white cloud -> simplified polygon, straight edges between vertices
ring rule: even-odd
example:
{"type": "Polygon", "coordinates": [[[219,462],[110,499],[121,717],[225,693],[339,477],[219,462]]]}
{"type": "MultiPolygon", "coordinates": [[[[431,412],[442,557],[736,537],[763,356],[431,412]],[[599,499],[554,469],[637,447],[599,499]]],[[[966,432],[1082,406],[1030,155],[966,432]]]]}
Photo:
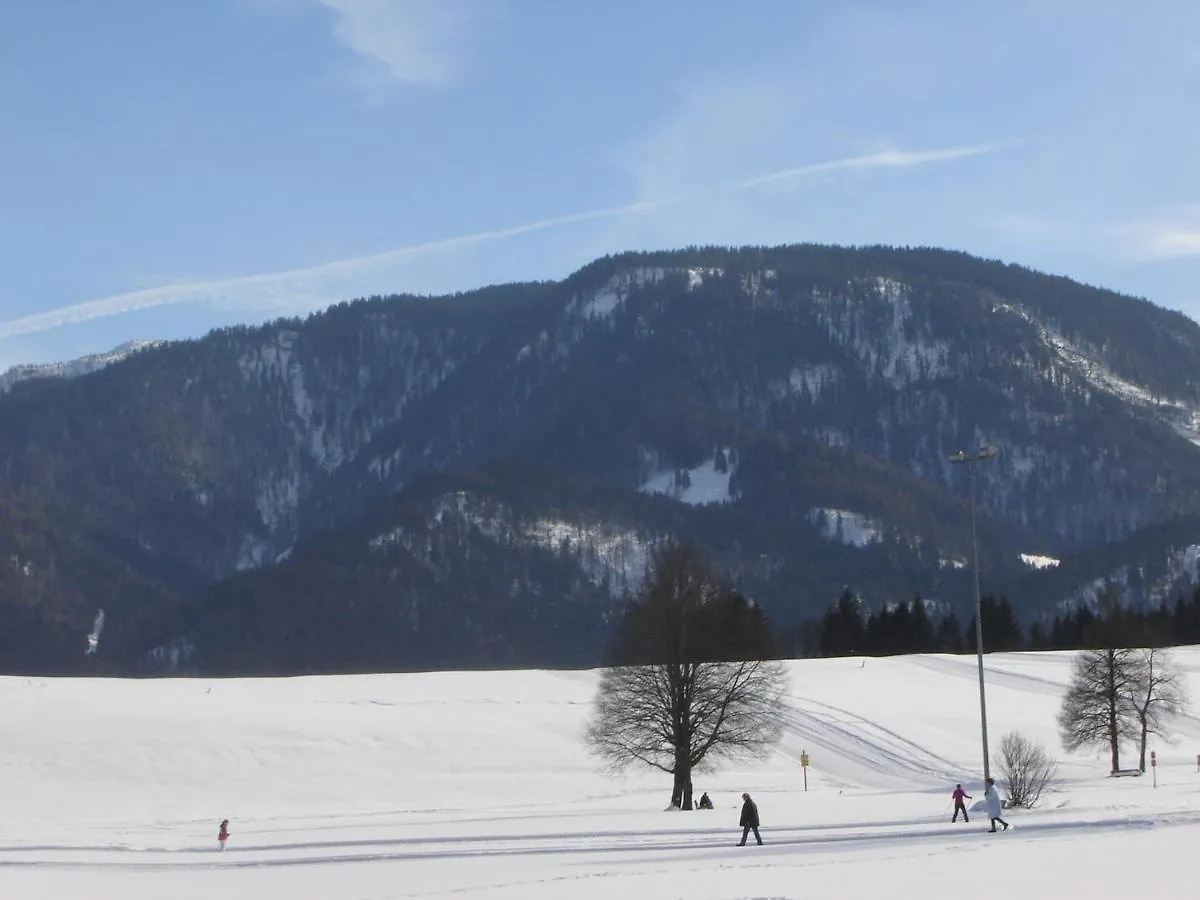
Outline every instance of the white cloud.
{"type": "Polygon", "coordinates": [[[350,50],[368,61],[389,80],[438,87],[450,85],[460,73],[464,46],[471,30],[472,16],[466,0],[316,0],[335,13],[334,35],[350,50]]]}
{"type": "Polygon", "coordinates": [[[990,228],[1011,238],[1043,244],[1050,243],[1059,251],[1084,252],[1107,259],[1136,263],[1148,263],[1200,256],[1200,206],[1184,206],[1160,212],[1145,218],[1124,222],[1090,222],[1046,219],[1023,215],[1005,215],[993,218],[986,223],[990,228]]]}
{"type": "Polygon", "coordinates": [[[1160,261],[1185,257],[1200,257],[1200,223],[1189,225],[1174,223],[1152,223],[1138,226],[1134,229],[1128,249],[1133,257],[1140,261],[1160,261]]]}
{"type": "Polygon", "coordinates": [[[852,171],[922,165],[990,152],[986,145],[915,151],[897,150],[788,168],[736,182],[697,187],[660,200],[644,200],[620,206],[584,211],[507,227],[400,247],[384,252],[292,270],[250,276],[175,284],[129,292],[0,322],[0,340],[45,331],[73,324],[153,308],[205,302],[226,308],[292,314],[313,310],[353,297],[396,291],[399,266],[439,251],[453,250],[586,222],[644,215],[681,202],[834,171],[852,171]]]}
{"type": "Polygon", "coordinates": [[[1200,204],[1182,204],[1161,209],[1145,217],[1103,226],[1098,230],[1110,251],[1131,262],[1150,263],[1200,256],[1200,204]]]}

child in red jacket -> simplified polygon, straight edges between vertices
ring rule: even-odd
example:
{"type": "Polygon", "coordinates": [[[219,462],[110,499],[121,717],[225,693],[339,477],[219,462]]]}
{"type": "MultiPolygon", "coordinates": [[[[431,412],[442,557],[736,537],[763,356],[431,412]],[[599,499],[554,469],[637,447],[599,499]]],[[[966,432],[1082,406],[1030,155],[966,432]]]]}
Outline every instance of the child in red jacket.
{"type": "Polygon", "coordinates": [[[966,794],[961,784],[958,784],[952,795],[954,803],[954,814],[952,822],[956,822],[959,814],[961,812],[965,822],[969,823],[967,812],[964,799],[972,799],[970,795],[966,794]]]}

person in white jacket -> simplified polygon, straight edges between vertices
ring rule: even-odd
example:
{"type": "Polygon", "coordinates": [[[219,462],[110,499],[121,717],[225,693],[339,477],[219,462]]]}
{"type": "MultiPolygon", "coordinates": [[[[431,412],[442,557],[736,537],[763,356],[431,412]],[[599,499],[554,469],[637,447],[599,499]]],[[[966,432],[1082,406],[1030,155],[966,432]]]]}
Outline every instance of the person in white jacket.
{"type": "Polygon", "coordinates": [[[1004,830],[1008,829],[1009,825],[1002,817],[1002,803],[993,779],[987,778],[984,798],[987,812],[991,822],[990,832],[996,832],[997,822],[1002,825],[1004,830]]]}

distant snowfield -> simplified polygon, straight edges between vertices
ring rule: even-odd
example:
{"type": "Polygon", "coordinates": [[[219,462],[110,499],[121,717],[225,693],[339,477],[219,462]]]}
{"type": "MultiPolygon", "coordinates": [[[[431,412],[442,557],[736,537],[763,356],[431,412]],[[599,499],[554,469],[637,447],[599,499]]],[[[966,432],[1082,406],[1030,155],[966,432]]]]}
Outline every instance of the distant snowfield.
{"type": "MultiPolygon", "coordinates": [[[[598,770],[579,742],[597,678],[593,672],[510,672],[215,681],[0,679],[0,898],[289,898],[623,898],[883,898],[902,900],[952,893],[976,898],[1183,897],[1194,895],[1193,848],[1200,843],[1200,718],[1182,720],[1174,746],[1158,742],[1158,788],[1147,777],[1108,779],[1103,756],[1062,756],[1061,787],[1035,812],[1012,811],[1008,834],[988,835],[980,813],[967,825],[950,823],[949,793],[958,780],[980,799],[978,693],[973,656],[795,661],[786,737],[771,759],[694,777],[695,788],[714,797],[714,811],[665,812],[670,779],[650,772],[613,780],[598,770]],[[757,798],[765,846],[736,847],[739,794],[745,789],[757,798]],[[229,817],[233,836],[224,855],[215,850],[217,824],[229,817]],[[812,757],[805,794],[798,759],[803,749],[812,757]]],[[[1069,669],[1070,654],[1004,654],[987,659],[992,744],[1018,728],[1058,751],[1054,718],[1069,669]]],[[[1200,699],[1200,647],[1177,652],[1200,699]]]]}

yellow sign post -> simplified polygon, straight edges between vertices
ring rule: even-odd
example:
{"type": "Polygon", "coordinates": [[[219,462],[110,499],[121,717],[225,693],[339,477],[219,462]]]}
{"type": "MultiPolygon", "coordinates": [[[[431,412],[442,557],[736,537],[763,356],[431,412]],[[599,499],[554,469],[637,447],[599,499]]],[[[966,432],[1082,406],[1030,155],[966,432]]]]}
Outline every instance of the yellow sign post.
{"type": "Polygon", "coordinates": [[[802,750],[800,758],[804,781],[804,791],[807,792],[807,769],[809,765],[809,756],[806,750],[802,750]]]}

